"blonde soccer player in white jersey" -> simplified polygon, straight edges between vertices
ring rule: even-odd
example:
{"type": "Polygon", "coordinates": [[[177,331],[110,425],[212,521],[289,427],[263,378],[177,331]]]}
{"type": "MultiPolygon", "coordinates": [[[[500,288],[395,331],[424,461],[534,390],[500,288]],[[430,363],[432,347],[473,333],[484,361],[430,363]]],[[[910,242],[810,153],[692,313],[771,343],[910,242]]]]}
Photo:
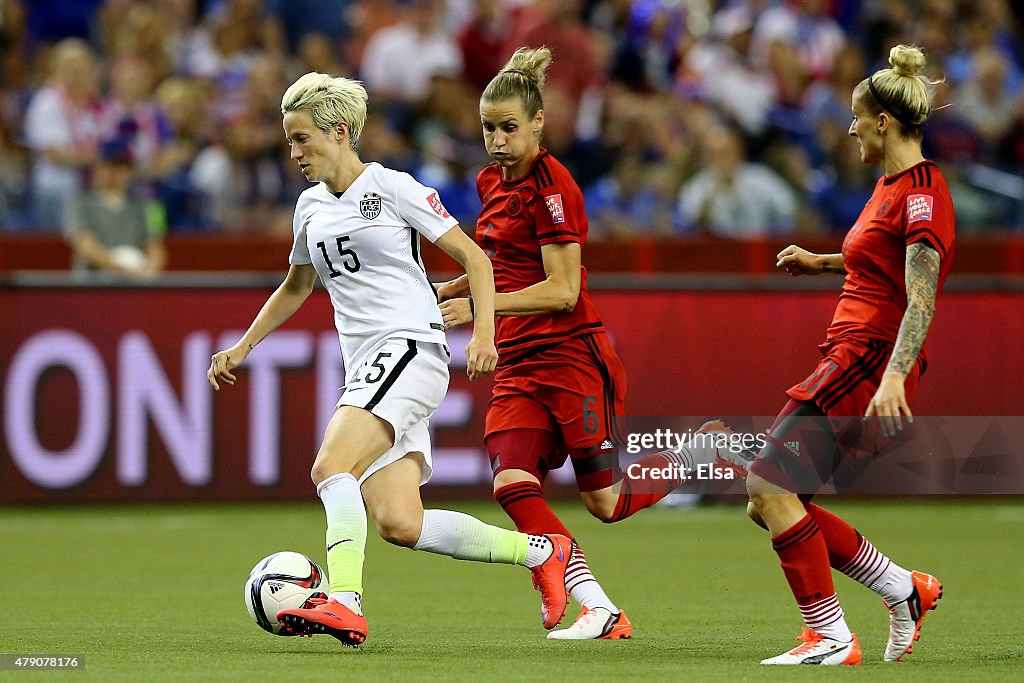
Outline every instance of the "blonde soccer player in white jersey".
{"type": "Polygon", "coordinates": [[[420,235],[436,244],[465,268],[476,309],[473,334],[466,351],[469,378],[474,379],[495,370],[497,358],[494,339],[494,282],[489,260],[446,211],[437,193],[404,173],[361,161],[355,148],[366,119],[367,92],[358,81],[309,72],[289,87],[282,98],[283,125],[291,157],[314,186],[299,195],[293,221],[294,240],[287,275],[235,346],[213,355],[207,378],[214,388],[237,381],[233,372],[260,341],[294,314],[310,294],[318,276],[331,298],[346,372],[346,384],[312,467],[311,477],[327,514],[326,542],[330,592],[324,599],[313,598],[301,609],[282,610],[276,617],[294,635],[329,634],[351,647],[364,643],[369,629],[360,604],[368,506],[382,538],[394,544],[468,560],[522,565],[530,568],[542,599],[542,621],[550,629],[563,617],[567,601],[564,575],[571,551],[571,539],[558,535],[534,536],[491,526],[463,513],[423,509],[418,488],[431,478],[431,453],[427,423],[447,391],[449,354],[441,315],[419,254],[420,235]]]}

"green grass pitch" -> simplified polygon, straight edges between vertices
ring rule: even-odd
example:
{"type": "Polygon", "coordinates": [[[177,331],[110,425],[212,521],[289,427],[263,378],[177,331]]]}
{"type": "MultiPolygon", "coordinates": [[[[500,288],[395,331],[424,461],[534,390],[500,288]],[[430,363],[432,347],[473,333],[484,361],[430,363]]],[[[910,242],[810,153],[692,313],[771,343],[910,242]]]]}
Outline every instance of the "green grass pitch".
{"type": "MultiPolygon", "coordinates": [[[[86,654],[87,669],[82,672],[0,672],[0,679],[59,680],[432,681],[745,681],[782,680],[1017,681],[1024,670],[1022,563],[1024,559],[1024,503],[1014,499],[991,500],[947,499],[906,502],[871,500],[823,504],[844,515],[896,561],[937,574],[945,585],[945,597],[926,621],[921,642],[903,664],[882,664],[888,617],[877,595],[839,575],[836,582],[850,625],[861,637],[866,664],[851,669],[767,669],[756,662],[793,646],[801,622],[766,536],[745,519],[740,504],[721,504],[689,510],[655,508],[617,525],[603,526],[573,502],[556,507],[586,548],[590,563],[613,598],[627,610],[637,629],[632,641],[563,643],[545,640],[538,616],[539,599],[524,568],[468,563],[392,547],[372,535],[368,543],[364,603],[370,622],[370,638],[360,650],[343,648],[326,635],[308,639],[274,637],[259,630],[249,619],[242,601],[242,585],[252,564],[270,552],[293,548],[323,562],[323,513],[318,503],[269,505],[0,508],[0,570],[4,597],[0,633],[0,653],[86,654]]],[[[495,503],[457,503],[448,505],[504,526],[509,523],[495,503]]]]}

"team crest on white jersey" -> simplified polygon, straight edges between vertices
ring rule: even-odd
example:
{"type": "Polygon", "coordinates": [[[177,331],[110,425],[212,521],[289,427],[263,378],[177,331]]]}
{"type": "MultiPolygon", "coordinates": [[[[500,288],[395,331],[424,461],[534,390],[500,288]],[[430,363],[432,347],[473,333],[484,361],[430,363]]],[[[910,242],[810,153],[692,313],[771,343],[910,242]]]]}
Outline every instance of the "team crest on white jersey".
{"type": "Polygon", "coordinates": [[[377,193],[364,193],[362,198],[359,203],[359,208],[362,216],[368,220],[372,220],[379,216],[381,209],[381,199],[377,193]]]}

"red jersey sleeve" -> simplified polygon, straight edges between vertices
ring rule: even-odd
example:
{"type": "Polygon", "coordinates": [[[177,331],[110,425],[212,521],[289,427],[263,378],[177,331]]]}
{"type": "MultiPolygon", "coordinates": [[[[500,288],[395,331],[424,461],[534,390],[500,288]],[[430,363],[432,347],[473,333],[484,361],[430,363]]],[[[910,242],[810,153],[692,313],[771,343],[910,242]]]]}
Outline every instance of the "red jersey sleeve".
{"type": "Polygon", "coordinates": [[[904,239],[906,245],[924,240],[939,252],[940,257],[945,260],[953,245],[955,237],[955,219],[953,205],[948,189],[943,179],[937,178],[930,187],[916,187],[908,192],[904,209],[906,229],[904,239]]]}
{"type": "Polygon", "coordinates": [[[536,235],[539,245],[569,242],[582,244],[585,240],[588,229],[587,219],[584,210],[582,194],[566,168],[546,154],[539,162],[535,171],[537,182],[536,196],[531,204],[536,228],[536,235]]]}

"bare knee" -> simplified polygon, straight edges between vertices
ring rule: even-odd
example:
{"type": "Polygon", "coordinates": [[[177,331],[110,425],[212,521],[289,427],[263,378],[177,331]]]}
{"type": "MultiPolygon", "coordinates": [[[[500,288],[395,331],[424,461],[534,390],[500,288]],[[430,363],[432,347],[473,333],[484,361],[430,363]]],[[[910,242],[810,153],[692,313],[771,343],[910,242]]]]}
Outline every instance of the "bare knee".
{"type": "Polygon", "coordinates": [[[746,512],[749,519],[759,526],[767,530],[767,526],[762,517],[759,510],[752,501],[748,501],[746,508],[746,512]]]}
{"type": "Polygon", "coordinates": [[[608,491],[601,491],[599,492],[591,492],[583,496],[584,503],[589,512],[596,518],[605,524],[617,521],[616,512],[618,497],[608,491]]]}
{"type": "Polygon", "coordinates": [[[310,477],[314,486],[319,486],[322,482],[335,474],[318,459],[311,469],[310,477]]]}
{"type": "Polygon", "coordinates": [[[403,515],[378,517],[375,521],[379,535],[386,541],[394,545],[411,548],[415,546],[419,540],[422,528],[422,522],[418,523],[409,516],[403,515]]]}

